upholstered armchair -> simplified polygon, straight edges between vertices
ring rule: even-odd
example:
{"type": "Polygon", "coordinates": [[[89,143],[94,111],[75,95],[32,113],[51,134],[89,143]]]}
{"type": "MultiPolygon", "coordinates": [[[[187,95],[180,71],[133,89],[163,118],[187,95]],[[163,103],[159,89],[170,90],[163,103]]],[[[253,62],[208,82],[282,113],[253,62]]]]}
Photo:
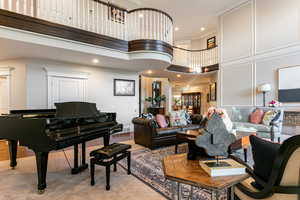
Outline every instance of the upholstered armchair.
{"type": "Polygon", "coordinates": [[[254,173],[251,167],[250,167],[240,159],[233,157],[235,159],[239,162],[244,164],[247,168],[247,172],[250,174],[251,178],[246,179],[245,181],[237,185],[235,189],[235,195],[236,199],[243,200],[253,200],[257,199],[272,200],[300,200],[300,135],[290,138],[282,143],[276,155],[270,177],[268,181],[266,182],[262,180],[257,176],[254,173]],[[254,181],[263,187],[261,190],[254,188],[251,183],[254,181]]]}

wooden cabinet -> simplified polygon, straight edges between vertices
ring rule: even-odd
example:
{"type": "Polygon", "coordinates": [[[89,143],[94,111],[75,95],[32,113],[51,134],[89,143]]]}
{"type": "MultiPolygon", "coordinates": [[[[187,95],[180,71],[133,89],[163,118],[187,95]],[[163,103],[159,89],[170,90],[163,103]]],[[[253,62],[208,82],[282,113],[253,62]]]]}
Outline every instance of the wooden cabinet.
{"type": "Polygon", "coordinates": [[[181,103],[182,107],[183,108],[187,109],[189,113],[194,114],[200,114],[201,112],[201,94],[200,92],[196,92],[194,93],[182,93],[181,99],[181,103]]]}

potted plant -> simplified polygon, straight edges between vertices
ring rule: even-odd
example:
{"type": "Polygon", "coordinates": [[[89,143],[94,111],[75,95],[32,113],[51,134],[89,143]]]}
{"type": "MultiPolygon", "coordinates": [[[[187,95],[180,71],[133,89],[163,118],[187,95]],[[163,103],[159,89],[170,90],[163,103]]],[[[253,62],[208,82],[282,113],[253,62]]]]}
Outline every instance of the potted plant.
{"type": "Polygon", "coordinates": [[[166,96],[164,95],[160,95],[154,98],[152,97],[146,97],[145,100],[146,102],[150,102],[152,104],[151,107],[161,107],[161,102],[167,101],[166,100],[166,96]]]}

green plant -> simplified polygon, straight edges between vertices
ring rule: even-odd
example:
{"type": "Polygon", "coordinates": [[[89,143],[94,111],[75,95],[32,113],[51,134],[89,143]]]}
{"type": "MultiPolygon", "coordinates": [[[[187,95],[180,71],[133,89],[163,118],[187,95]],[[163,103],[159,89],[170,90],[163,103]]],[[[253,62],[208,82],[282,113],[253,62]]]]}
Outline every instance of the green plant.
{"type": "Polygon", "coordinates": [[[158,96],[154,98],[152,97],[147,97],[146,96],[145,101],[155,104],[153,105],[160,105],[162,101],[163,102],[166,101],[166,96],[164,95],[160,95],[162,96],[158,96]]]}

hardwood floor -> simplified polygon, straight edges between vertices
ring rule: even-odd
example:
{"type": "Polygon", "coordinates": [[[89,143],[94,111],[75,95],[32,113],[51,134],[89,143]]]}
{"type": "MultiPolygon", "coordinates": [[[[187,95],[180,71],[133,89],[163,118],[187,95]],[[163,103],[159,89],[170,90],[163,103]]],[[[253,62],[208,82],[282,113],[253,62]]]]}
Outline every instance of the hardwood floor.
{"type": "MultiPolygon", "coordinates": [[[[9,160],[9,156],[8,145],[7,141],[1,140],[0,141],[0,161],[9,160]]],[[[119,134],[116,134],[112,136],[111,137],[111,143],[116,142],[124,141],[132,139],[132,134],[134,133],[123,133],[119,134]]],[[[22,146],[18,146],[17,158],[32,156],[34,155],[33,151],[27,148],[22,146]]],[[[86,146],[88,147],[100,145],[103,145],[103,140],[101,139],[97,139],[92,141],[87,142],[86,146]]],[[[66,149],[71,149],[74,147],[70,147],[66,149]]]]}

